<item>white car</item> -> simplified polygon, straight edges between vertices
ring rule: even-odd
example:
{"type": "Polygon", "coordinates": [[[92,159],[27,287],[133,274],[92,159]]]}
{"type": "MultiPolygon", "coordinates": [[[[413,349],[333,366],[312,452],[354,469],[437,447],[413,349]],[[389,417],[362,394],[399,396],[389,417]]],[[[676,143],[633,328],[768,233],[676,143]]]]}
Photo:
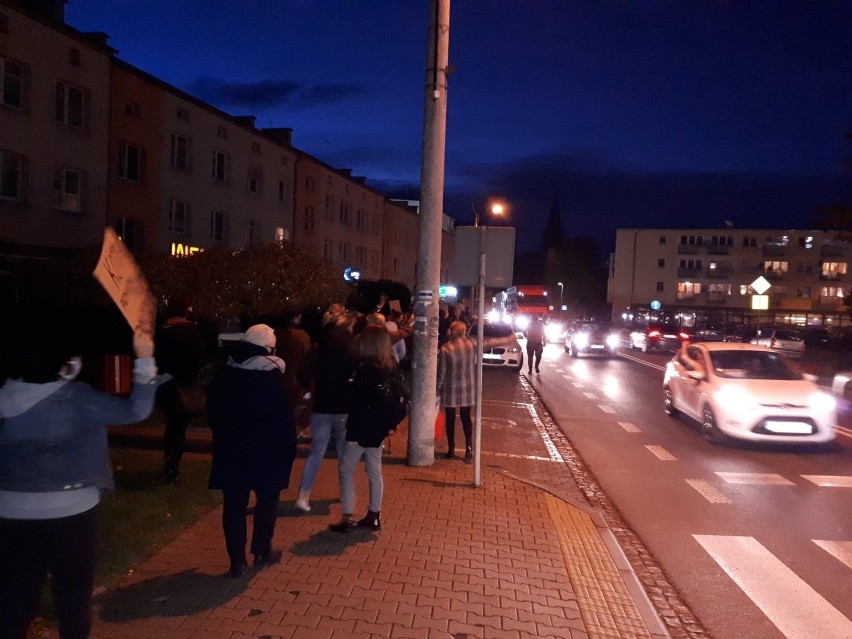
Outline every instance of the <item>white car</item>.
{"type": "Polygon", "coordinates": [[[665,412],[672,416],[680,413],[699,422],[705,439],[719,444],[729,437],[757,442],[792,443],[824,443],[834,440],[837,422],[836,401],[832,394],[823,390],[814,383],[814,377],[805,374],[777,352],[765,347],[738,343],[696,343],[683,346],[667,365],[663,384],[665,412]]]}

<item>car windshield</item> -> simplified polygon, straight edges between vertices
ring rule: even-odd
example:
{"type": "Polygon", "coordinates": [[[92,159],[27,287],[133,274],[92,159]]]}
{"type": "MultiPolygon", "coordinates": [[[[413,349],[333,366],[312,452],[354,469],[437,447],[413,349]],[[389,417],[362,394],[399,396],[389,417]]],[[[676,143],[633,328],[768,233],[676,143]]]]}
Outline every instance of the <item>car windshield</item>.
{"type": "MultiPolygon", "coordinates": [[[[504,324],[485,324],[484,325],[484,338],[499,337],[507,337],[514,334],[514,330],[511,326],[504,324]]],[[[475,337],[478,333],[476,324],[471,326],[469,334],[475,337]]]]}
{"type": "Polygon", "coordinates": [[[585,323],[578,324],[575,330],[579,332],[606,331],[610,329],[610,324],[603,322],[583,322],[585,323]]]}
{"type": "Polygon", "coordinates": [[[716,375],[725,378],[778,380],[798,380],[803,377],[795,370],[780,356],[774,353],[758,351],[737,350],[729,351],[711,351],[709,355],[716,375]]]}

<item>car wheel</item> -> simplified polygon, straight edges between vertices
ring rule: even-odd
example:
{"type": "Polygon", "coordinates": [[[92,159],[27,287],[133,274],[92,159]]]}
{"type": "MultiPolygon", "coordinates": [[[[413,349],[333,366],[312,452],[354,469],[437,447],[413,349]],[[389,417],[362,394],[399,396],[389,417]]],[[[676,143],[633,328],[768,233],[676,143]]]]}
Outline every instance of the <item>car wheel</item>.
{"type": "Polygon", "coordinates": [[[667,385],[664,389],[664,412],[668,415],[673,417],[677,416],[678,411],[674,406],[672,393],[669,387],[667,385]]]}
{"type": "Polygon", "coordinates": [[[725,438],[724,434],[718,428],[715,416],[712,410],[709,406],[705,406],[703,410],[702,435],[708,441],[715,444],[720,444],[724,442],[725,438]]]}

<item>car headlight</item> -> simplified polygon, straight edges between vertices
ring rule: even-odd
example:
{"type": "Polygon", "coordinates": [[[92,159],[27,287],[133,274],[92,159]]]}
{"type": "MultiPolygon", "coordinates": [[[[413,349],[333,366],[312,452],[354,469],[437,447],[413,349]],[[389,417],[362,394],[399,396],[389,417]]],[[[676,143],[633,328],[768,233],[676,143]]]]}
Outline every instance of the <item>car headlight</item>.
{"type": "Polygon", "coordinates": [[[524,316],[518,316],[515,320],[515,325],[517,329],[525,330],[528,326],[530,321],[528,317],[524,316]]]}
{"type": "Polygon", "coordinates": [[[557,341],[562,334],[562,330],[561,326],[553,324],[548,324],[545,328],[545,334],[546,338],[550,341],[557,341]]]}
{"type": "Polygon", "coordinates": [[[617,347],[619,343],[619,339],[618,335],[614,334],[607,335],[606,342],[607,346],[613,349],[617,347]]]}
{"type": "Polygon", "coordinates": [[[811,410],[822,413],[835,411],[837,404],[836,399],[830,394],[822,392],[817,392],[810,396],[808,404],[811,410]]]}
{"type": "Polygon", "coordinates": [[[754,401],[751,395],[745,389],[740,386],[734,385],[729,385],[719,389],[716,395],[716,401],[718,405],[725,407],[728,411],[746,410],[751,409],[754,405],[754,401]]]}
{"type": "Polygon", "coordinates": [[[520,352],[520,348],[516,346],[514,346],[506,349],[506,352],[509,353],[516,353],[520,352]]]}
{"type": "Polygon", "coordinates": [[[588,334],[584,333],[579,333],[574,336],[573,340],[575,345],[580,348],[584,348],[588,346],[589,340],[588,334]]]}

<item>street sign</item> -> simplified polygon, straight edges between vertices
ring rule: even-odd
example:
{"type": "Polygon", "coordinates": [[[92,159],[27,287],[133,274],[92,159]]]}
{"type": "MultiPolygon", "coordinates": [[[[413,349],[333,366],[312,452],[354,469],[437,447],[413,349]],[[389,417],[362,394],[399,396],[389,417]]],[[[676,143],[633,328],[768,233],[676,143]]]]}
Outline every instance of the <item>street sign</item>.
{"type": "Polygon", "coordinates": [[[751,287],[760,295],[764,295],[771,286],[770,282],[763,276],[759,276],[755,281],[751,283],[751,287]]]}

